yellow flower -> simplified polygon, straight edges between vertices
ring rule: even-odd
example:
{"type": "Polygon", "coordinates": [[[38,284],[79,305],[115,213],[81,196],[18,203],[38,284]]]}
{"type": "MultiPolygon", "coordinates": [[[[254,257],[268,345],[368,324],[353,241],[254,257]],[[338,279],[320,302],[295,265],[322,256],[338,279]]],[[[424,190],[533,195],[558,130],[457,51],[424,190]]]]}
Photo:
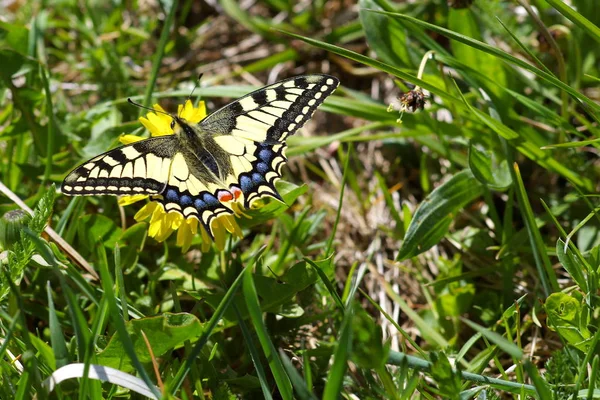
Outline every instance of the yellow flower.
{"type": "MultiPolygon", "coordinates": [[[[159,242],[166,240],[173,232],[177,231],[176,245],[182,247],[183,252],[188,250],[195,235],[199,232],[202,238],[202,251],[207,252],[210,248],[212,238],[195,217],[187,218],[175,211],[167,212],[160,203],[151,200],[138,211],[133,218],[139,222],[150,218],[148,234],[159,242]]],[[[211,225],[215,243],[217,248],[222,251],[225,246],[227,232],[242,239],[242,232],[233,215],[226,214],[213,219],[211,225]]],[[[174,134],[171,124],[172,120],[159,105],[155,103],[154,108],[158,113],[150,112],[144,117],[140,117],[139,121],[148,129],[153,137],[174,134]]],[[[177,114],[189,123],[195,124],[201,121],[206,115],[205,103],[201,102],[196,109],[189,100],[183,105],[179,105],[177,114]]],[[[135,202],[148,198],[148,195],[122,196],[118,201],[121,206],[129,205],[135,202]]],[[[119,140],[124,144],[129,144],[144,139],[134,135],[122,135],[119,140]]],[[[244,215],[241,205],[234,200],[227,204],[237,216],[244,215]]]]}

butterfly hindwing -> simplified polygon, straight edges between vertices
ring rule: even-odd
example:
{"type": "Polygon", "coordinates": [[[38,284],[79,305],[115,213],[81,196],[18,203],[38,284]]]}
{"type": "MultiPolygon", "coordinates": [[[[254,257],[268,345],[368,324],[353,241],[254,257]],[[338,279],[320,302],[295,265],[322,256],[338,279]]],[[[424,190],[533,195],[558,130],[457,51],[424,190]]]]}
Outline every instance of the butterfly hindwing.
{"type": "Polygon", "coordinates": [[[281,168],[287,160],[285,156],[285,139],[293,134],[309,120],[316,109],[337,87],[340,81],[336,78],[326,75],[307,75],[287,79],[265,87],[240,98],[212,114],[199,123],[199,130],[211,134],[216,142],[229,153],[233,174],[225,179],[228,185],[237,187],[244,193],[244,206],[249,207],[254,200],[267,196],[279,198],[274,186],[275,181],[281,177],[281,168]]]}
{"type": "Polygon", "coordinates": [[[158,194],[163,191],[168,180],[172,158],[177,153],[179,142],[175,136],[161,136],[144,140],[108,151],[84,163],[67,175],[62,184],[61,191],[68,195],[84,195],[105,194],[113,195],[158,194]]]}
{"type": "Polygon", "coordinates": [[[222,214],[233,214],[232,210],[221,202],[219,198],[220,192],[226,192],[218,177],[209,166],[218,161],[206,153],[203,161],[195,154],[188,149],[183,147],[173,158],[169,179],[161,194],[157,199],[163,206],[166,212],[178,212],[186,218],[197,218],[212,238],[213,234],[211,224],[212,220],[222,214]]]}

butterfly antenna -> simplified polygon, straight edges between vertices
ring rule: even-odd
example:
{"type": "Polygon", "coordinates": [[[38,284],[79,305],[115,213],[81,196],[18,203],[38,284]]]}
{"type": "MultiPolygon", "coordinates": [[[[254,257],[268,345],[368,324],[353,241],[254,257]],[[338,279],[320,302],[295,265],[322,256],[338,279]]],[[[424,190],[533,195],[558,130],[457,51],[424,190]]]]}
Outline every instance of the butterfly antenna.
{"type": "Polygon", "coordinates": [[[196,88],[199,86],[201,78],[202,78],[203,74],[204,73],[200,73],[198,76],[197,80],[186,101],[187,104],[187,101],[191,101],[192,96],[196,88]]]}
{"type": "Polygon", "coordinates": [[[148,107],[136,102],[135,102],[129,98],[127,99],[129,103],[140,108],[148,110],[156,113],[160,113],[173,117],[170,113],[160,110],[148,107]]]}
{"type": "Polygon", "coordinates": [[[200,84],[201,79],[203,75],[203,73],[200,73],[197,78],[197,80],[195,85],[190,93],[189,97],[188,95],[188,100],[191,100],[191,98],[195,90],[200,84]]]}

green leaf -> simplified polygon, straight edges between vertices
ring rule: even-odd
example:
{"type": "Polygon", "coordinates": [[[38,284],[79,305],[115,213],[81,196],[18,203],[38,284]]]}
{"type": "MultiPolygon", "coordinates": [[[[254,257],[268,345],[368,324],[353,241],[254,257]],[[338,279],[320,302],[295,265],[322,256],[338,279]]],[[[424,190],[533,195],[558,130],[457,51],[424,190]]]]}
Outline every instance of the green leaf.
{"type": "Polygon", "coordinates": [[[432,362],[431,373],[437,384],[443,398],[454,399],[458,399],[461,389],[461,377],[460,372],[454,370],[445,354],[441,352],[431,352],[430,357],[432,362]]]}
{"type": "Polygon", "coordinates": [[[560,262],[571,277],[579,286],[584,293],[588,293],[588,285],[584,275],[585,267],[571,249],[572,248],[566,247],[563,239],[558,239],[556,246],[556,253],[560,262]]]}
{"type": "MultiPolygon", "coordinates": [[[[262,311],[274,313],[287,312],[282,307],[288,303],[298,292],[303,290],[317,281],[318,277],[317,272],[311,268],[306,268],[305,262],[300,262],[295,265],[284,274],[277,279],[265,276],[257,275],[253,275],[254,284],[260,294],[262,311]]],[[[209,290],[202,290],[188,293],[194,297],[207,303],[214,308],[218,306],[222,300],[224,295],[223,291],[209,290]]],[[[240,314],[244,319],[249,317],[246,298],[243,295],[238,293],[234,298],[235,305],[238,307],[240,314]]],[[[234,310],[229,310],[225,312],[225,318],[230,321],[236,320],[236,316],[234,310]]],[[[288,306],[287,311],[293,312],[288,306]]]]}
{"type": "Polygon", "coordinates": [[[383,335],[381,325],[375,323],[372,317],[362,308],[356,307],[356,312],[352,320],[352,348],[351,359],[359,366],[366,369],[378,369],[384,366],[388,358],[389,352],[389,344],[383,344],[383,335]]]}
{"type": "Polygon", "coordinates": [[[27,54],[28,50],[29,33],[29,29],[26,27],[15,23],[11,23],[0,21],[0,42],[4,42],[8,46],[22,54],[27,54]]]}
{"type": "Polygon", "coordinates": [[[404,27],[399,23],[382,15],[378,15],[364,9],[375,9],[382,10],[375,0],[359,0],[358,4],[360,21],[364,30],[369,47],[377,54],[378,58],[387,63],[399,67],[412,67],[409,55],[406,36],[404,27]]]}
{"type": "Polygon", "coordinates": [[[112,249],[121,235],[121,229],[117,227],[113,219],[110,218],[101,214],[94,214],[90,215],[86,215],[79,219],[78,224],[78,229],[79,237],[82,241],[85,247],[92,248],[100,241],[108,248],[112,249]]]}
{"type": "Polygon", "coordinates": [[[506,159],[499,160],[496,152],[488,150],[481,149],[471,142],[469,149],[469,155],[468,159],[470,169],[479,182],[494,190],[505,190],[512,184],[512,180],[508,163],[506,159]]]}
{"type": "Polygon", "coordinates": [[[11,49],[3,48],[5,49],[0,49],[0,59],[2,59],[2,68],[0,68],[0,77],[2,77],[4,81],[5,86],[9,86],[12,85],[12,79],[13,75],[26,66],[26,65],[30,60],[24,55],[11,49]]]}
{"type": "MultiPolygon", "coordinates": [[[[133,343],[135,353],[141,362],[150,362],[151,360],[147,345],[142,335],[142,330],[147,338],[155,358],[158,358],[189,340],[199,337],[202,332],[202,324],[194,315],[185,313],[174,314],[170,313],[165,313],[160,316],[132,320],[126,324],[127,331],[133,343]]],[[[132,371],[133,367],[129,358],[126,354],[118,334],[114,334],[107,347],[97,355],[98,363],[128,372],[132,371]]]]}
{"type": "Polygon", "coordinates": [[[461,210],[464,206],[478,197],[483,193],[483,187],[475,178],[469,170],[465,170],[455,175],[449,180],[431,192],[421,204],[415,213],[408,228],[405,238],[399,253],[397,259],[402,260],[415,256],[427,250],[439,242],[446,233],[456,213],[461,210]]]}
{"type": "MultiPolygon", "coordinates": [[[[494,78],[494,85],[483,79],[478,80],[481,85],[485,87],[487,92],[493,93],[497,97],[506,100],[510,99],[502,87],[507,87],[507,76],[503,65],[498,59],[487,53],[479,51],[470,45],[451,39],[450,43],[454,56],[465,65],[470,66],[477,66],[480,73],[485,76],[494,78]]],[[[477,22],[473,13],[473,8],[468,8],[460,9],[450,8],[448,18],[448,27],[452,30],[458,33],[480,41],[482,40],[480,31],[477,22]]]]}
{"type": "Polygon", "coordinates": [[[584,323],[585,320],[584,311],[580,300],[570,295],[560,292],[551,294],[546,300],[545,307],[547,314],[547,321],[548,325],[570,344],[582,351],[587,352],[590,345],[591,335],[584,323]]]}
{"type": "Polygon", "coordinates": [[[495,344],[511,356],[517,360],[523,360],[523,351],[516,345],[508,340],[498,333],[485,328],[477,324],[465,319],[462,319],[465,324],[466,324],[476,331],[480,333],[489,340],[495,344]]]}
{"type": "Polygon", "coordinates": [[[278,201],[274,199],[267,199],[268,203],[261,207],[245,211],[244,212],[247,216],[238,220],[240,227],[250,227],[264,224],[266,222],[284,213],[296,200],[299,197],[307,191],[307,186],[305,185],[298,186],[292,183],[280,180],[275,184],[278,192],[282,198],[283,202],[278,201]]]}

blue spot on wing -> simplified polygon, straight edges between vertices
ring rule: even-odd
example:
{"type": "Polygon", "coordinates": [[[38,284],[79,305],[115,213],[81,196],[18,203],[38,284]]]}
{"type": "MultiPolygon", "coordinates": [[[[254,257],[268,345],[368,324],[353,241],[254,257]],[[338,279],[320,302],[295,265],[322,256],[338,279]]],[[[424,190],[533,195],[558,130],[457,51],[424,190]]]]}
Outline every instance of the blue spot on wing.
{"type": "Polygon", "coordinates": [[[183,195],[182,197],[181,195],[180,202],[181,206],[186,207],[191,205],[192,203],[192,197],[188,195],[183,195]]]}
{"type": "Polygon", "coordinates": [[[269,171],[269,167],[267,163],[263,162],[260,162],[256,164],[256,169],[260,174],[264,175],[269,171]]]}
{"type": "Polygon", "coordinates": [[[178,203],[179,198],[178,193],[176,190],[172,189],[168,189],[166,193],[165,198],[168,202],[178,203]]]}

